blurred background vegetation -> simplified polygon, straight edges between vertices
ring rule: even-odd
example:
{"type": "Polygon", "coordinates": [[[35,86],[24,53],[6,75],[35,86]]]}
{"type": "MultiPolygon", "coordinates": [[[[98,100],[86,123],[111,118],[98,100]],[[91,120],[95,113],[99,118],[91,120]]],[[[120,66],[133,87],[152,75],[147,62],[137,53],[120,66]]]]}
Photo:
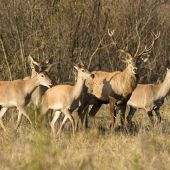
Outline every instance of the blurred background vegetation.
{"type": "Polygon", "coordinates": [[[168,0],[81,0],[0,0],[0,79],[3,80],[22,78],[31,73],[28,65],[27,58],[30,53],[35,59],[40,60],[51,57],[53,58],[55,64],[51,71],[54,79],[59,82],[73,81],[73,77],[72,68],[73,64],[79,62],[80,58],[91,70],[103,70],[108,71],[121,70],[125,67],[121,60],[121,57],[113,46],[106,47],[111,41],[107,33],[108,28],[116,30],[114,37],[119,46],[126,49],[134,55],[138,43],[137,30],[141,38],[141,51],[145,45],[151,43],[151,31],[155,32],[160,31],[161,35],[159,39],[156,43],[147,63],[142,65],[141,76],[140,82],[145,83],[156,82],[163,79],[166,67],[170,66],[170,1],[168,0]]]}

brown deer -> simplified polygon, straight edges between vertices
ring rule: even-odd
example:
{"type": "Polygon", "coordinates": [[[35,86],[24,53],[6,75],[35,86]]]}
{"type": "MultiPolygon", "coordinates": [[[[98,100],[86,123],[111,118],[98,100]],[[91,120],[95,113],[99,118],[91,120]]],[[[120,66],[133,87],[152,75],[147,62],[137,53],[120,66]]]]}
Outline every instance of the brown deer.
{"type": "Polygon", "coordinates": [[[167,72],[163,82],[159,84],[155,85],[156,84],[138,84],[136,88],[133,92],[127,104],[130,108],[129,115],[128,113],[127,120],[128,124],[131,125],[132,123],[132,118],[134,115],[136,111],[136,109],[144,109],[147,113],[150,119],[152,124],[154,125],[153,112],[154,110],[155,112],[159,123],[160,121],[161,123],[161,118],[159,110],[162,105],[163,105],[164,101],[164,100],[170,89],[170,69],[167,69],[167,72]]]}
{"type": "Polygon", "coordinates": [[[30,79],[26,80],[21,79],[12,81],[3,81],[3,83],[0,83],[0,104],[1,108],[0,113],[0,126],[4,129],[2,130],[6,131],[6,129],[2,121],[2,118],[7,110],[12,107],[17,107],[17,108],[19,112],[16,126],[16,130],[19,126],[21,121],[22,115],[23,115],[27,118],[31,125],[32,125],[32,123],[24,108],[28,104],[30,97],[30,96],[35,89],[40,85],[41,85],[45,86],[49,88],[51,85],[51,81],[45,73],[39,73],[32,77],[30,79]]]}
{"type": "Polygon", "coordinates": [[[109,103],[110,105],[110,113],[112,117],[112,127],[114,126],[116,117],[115,105],[119,105],[121,116],[121,123],[124,127],[125,125],[125,114],[126,104],[137,84],[138,80],[138,74],[139,68],[142,62],[146,62],[149,54],[155,42],[159,37],[160,33],[156,34],[152,33],[152,35],[153,39],[151,45],[149,47],[145,46],[145,47],[139,54],[140,44],[140,40],[135,53],[134,55],[133,55],[123,49],[119,48],[115,41],[113,41],[113,39],[114,31],[110,32],[108,30],[108,33],[111,38],[113,42],[113,44],[116,48],[118,52],[123,53],[126,57],[125,62],[126,60],[127,66],[123,71],[110,72],[98,71],[91,72],[95,75],[93,80],[88,79],[86,82],[86,87],[82,96],[81,102],[81,106],[79,107],[78,112],[79,117],[77,123],[77,128],[78,126],[79,120],[80,118],[82,123],[88,109],[89,105],[93,105],[92,108],[89,113],[90,117],[91,115],[93,118],[100,108],[102,104],[106,104],[109,103]]]}
{"type": "MultiPolygon", "coordinates": [[[[38,62],[30,56],[29,54],[28,59],[31,69],[31,76],[28,76],[23,79],[26,80],[27,80],[31,78],[32,77],[34,77],[37,73],[42,72],[47,72],[47,74],[50,70],[52,66],[53,61],[52,59],[48,59],[44,61],[40,62],[38,62]]],[[[48,88],[43,86],[38,86],[34,91],[32,94],[31,98],[31,102],[33,103],[35,107],[39,107],[40,104],[42,99],[42,96],[48,88]]]]}
{"type": "MultiPolygon", "coordinates": [[[[32,58],[30,54],[28,57],[28,61],[31,69],[31,76],[28,76],[23,79],[26,80],[30,79],[30,78],[35,76],[37,73],[41,72],[45,72],[49,73],[49,70],[50,72],[52,65],[53,67],[53,62],[52,58],[48,59],[45,60],[40,62],[39,60],[39,62],[32,58]]],[[[35,111],[35,116],[34,120],[36,126],[37,124],[38,109],[41,103],[42,99],[42,97],[45,92],[48,88],[44,86],[41,85],[37,87],[32,93],[30,103],[32,103],[34,107],[35,111]]]]}
{"type": "Polygon", "coordinates": [[[62,112],[65,116],[63,120],[57,133],[57,135],[59,135],[61,131],[61,130],[65,123],[67,119],[69,119],[72,125],[73,136],[75,133],[75,126],[74,119],[71,114],[73,110],[74,110],[78,107],[79,103],[79,100],[81,96],[84,84],[86,79],[91,78],[93,78],[93,74],[92,74],[87,70],[86,69],[79,66],[74,66],[77,72],[77,78],[74,86],[68,85],[58,85],[51,88],[47,90],[43,96],[42,103],[42,113],[43,115],[47,113],[49,109],[50,110],[54,110],[55,111],[54,116],[50,124],[52,130],[53,136],[55,133],[55,127],[54,129],[55,123],[62,112]]]}

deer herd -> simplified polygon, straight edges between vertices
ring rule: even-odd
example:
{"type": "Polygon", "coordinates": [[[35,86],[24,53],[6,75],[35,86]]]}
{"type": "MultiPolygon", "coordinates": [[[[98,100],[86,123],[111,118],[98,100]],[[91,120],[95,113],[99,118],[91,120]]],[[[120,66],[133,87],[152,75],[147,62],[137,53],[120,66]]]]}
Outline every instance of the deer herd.
{"type": "Polygon", "coordinates": [[[62,113],[64,117],[57,133],[58,136],[67,120],[68,119],[71,123],[73,136],[80,125],[83,125],[88,116],[95,118],[94,117],[99,110],[102,104],[109,104],[111,119],[111,128],[114,128],[117,114],[118,112],[120,115],[122,128],[123,126],[126,130],[126,125],[132,125],[132,119],[137,109],[144,109],[147,113],[153,125],[155,124],[153,117],[153,110],[156,114],[157,118],[157,122],[161,122],[161,117],[159,109],[163,104],[166,96],[170,89],[170,70],[168,69],[163,82],[159,84],[138,84],[140,76],[140,69],[142,63],[147,61],[149,55],[156,41],[159,37],[161,33],[152,33],[152,41],[150,46],[146,46],[140,53],[139,51],[140,45],[138,45],[134,54],[132,54],[123,49],[119,48],[113,37],[114,31],[108,32],[114,46],[118,52],[123,54],[125,59],[126,67],[123,71],[116,71],[112,72],[98,71],[89,72],[85,67],[82,62],[74,66],[76,72],[75,77],[75,85],[64,85],[66,84],[53,85],[48,75],[48,74],[54,62],[50,59],[42,62],[37,62],[29,55],[28,59],[31,69],[31,76],[25,77],[26,78],[10,81],[0,81],[0,103],[1,107],[0,114],[0,125],[3,130],[7,131],[3,123],[3,117],[7,110],[12,107],[16,107],[18,111],[18,116],[16,126],[15,128],[18,129],[23,115],[25,116],[31,125],[33,124],[25,109],[28,103],[32,102],[35,107],[36,108],[40,107],[42,116],[49,113],[49,109],[53,111],[53,117],[49,124],[50,124],[52,133],[55,135],[55,124],[62,113]],[[78,117],[75,121],[72,115],[72,112],[77,109],[78,117]],[[125,113],[127,105],[129,108],[129,112],[125,120],[125,113]]]}

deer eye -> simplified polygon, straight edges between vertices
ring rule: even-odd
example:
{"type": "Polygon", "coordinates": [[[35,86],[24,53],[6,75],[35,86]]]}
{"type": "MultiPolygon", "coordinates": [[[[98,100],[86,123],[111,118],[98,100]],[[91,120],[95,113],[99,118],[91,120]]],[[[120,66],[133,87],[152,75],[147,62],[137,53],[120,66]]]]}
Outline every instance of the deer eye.
{"type": "Polygon", "coordinates": [[[44,77],[44,75],[41,75],[41,77],[44,77]]]}
{"type": "Polygon", "coordinates": [[[82,72],[85,72],[85,70],[82,70],[82,72]]]}

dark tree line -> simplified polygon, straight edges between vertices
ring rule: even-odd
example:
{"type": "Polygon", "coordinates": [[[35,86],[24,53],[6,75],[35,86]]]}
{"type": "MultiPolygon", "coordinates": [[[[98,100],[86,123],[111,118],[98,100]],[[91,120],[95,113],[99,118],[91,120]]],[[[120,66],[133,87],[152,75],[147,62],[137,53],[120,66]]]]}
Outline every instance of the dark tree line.
{"type": "Polygon", "coordinates": [[[166,67],[170,66],[170,2],[167,0],[84,0],[0,0],[0,76],[1,80],[21,78],[31,73],[27,61],[27,57],[30,53],[35,59],[40,60],[50,57],[54,59],[55,64],[51,72],[52,77],[55,78],[57,82],[61,82],[73,80],[73,75],[72,71],[73,65],[81,60],[88,66],[90,70],[103,70],[108,71],[121,70],[125,67],[122,61],[122,57],[111,44],[111,40],[107,33],[108,29],[115,30],[114,39],[120,47],[125,49],[134,54],[140,40],[140,50],[142,50],[146,44],[150,44],[152,37],[150,33],[160,31],[161,34],[154,47],[150,55],[148,62],[142,66],[140,82],[155,82],[162,79],[165,73],[166,67]]]}

